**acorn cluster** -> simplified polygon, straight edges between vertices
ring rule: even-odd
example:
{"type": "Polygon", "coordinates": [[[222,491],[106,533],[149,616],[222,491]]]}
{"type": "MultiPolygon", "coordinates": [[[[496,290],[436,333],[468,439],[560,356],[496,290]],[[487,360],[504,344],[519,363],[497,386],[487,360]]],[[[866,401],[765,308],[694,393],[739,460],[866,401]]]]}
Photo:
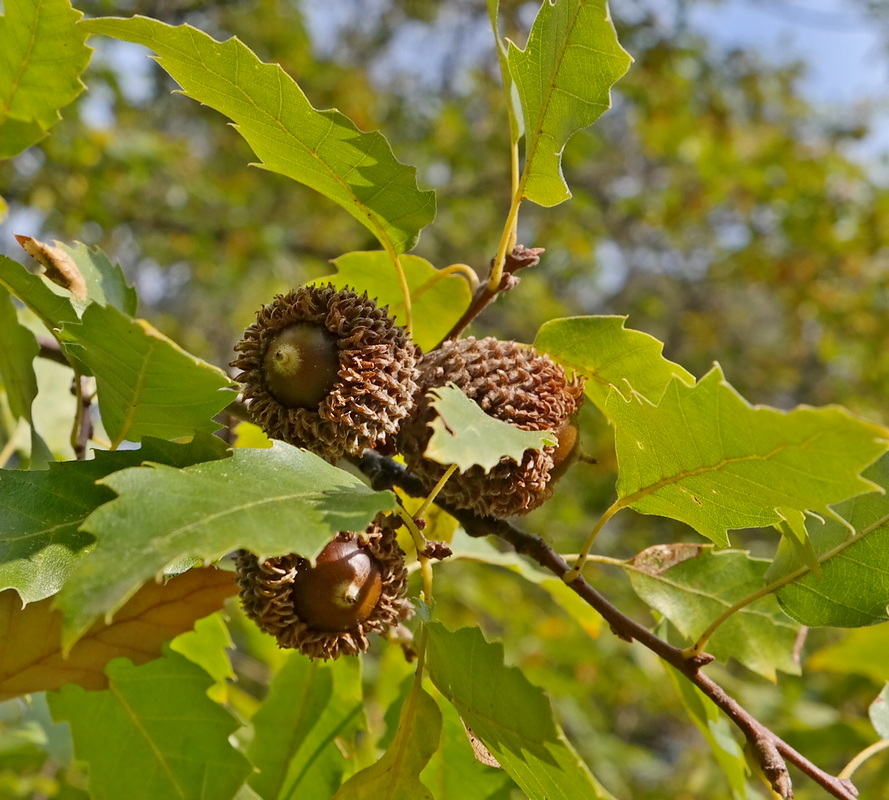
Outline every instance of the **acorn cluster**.
{"type": "MultiPolygon", "coordinates": [[[[430,490],[441,478],[447,468],[424,457],[436,412],[427,393],[452,381],[489,415],[525,430],[554,431],[558,444],[525,452],[519,464],[506,457],[486,473],[480,466],[454,474],[438,496],[445,506],[500,518],[529,512],[551,497],[557,480],[578,453],[577,415],[583,400],[583,385],[545,355],[528,346],[492,338],[449,340],[423,355],[406,332],[373,298],[329,285],[306,286],[277,297],[261,309],[236,346],[235,375],[252,418],[269,436],[310,450],[333,463],[344,456],[358,456],[368,449],[385,454],[401,453],[410,471],[430,490]]],[[[242,551],[237,560],[241,600],[248,615],[283,646],[298,649],[312,657],[334,658],[368,649],[367,633],[381,633],[409,615],[412,609],[405,597],[404,556],[386,519],[376,520],[365,532],[339,532],[313,564],[297,553],[264,559],[242,551]]]]}

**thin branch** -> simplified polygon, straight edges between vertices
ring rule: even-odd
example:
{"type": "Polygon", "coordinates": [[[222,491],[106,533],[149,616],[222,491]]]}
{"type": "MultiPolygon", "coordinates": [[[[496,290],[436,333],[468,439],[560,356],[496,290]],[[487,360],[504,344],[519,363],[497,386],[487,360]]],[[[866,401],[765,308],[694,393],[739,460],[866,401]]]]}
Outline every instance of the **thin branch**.
{"type": "Polygon", "coordinates": [[[520,279],[514,274],[521,269],[538,265],[543,248],[526,248],[521,245],[516,245],[506,257],[499,282],[495,288],[488,282],[478,288],[469,307],[445,337],[445,340],[457,338],[487,306],[491,304],[501,292],[507,291],[515,287],[520,279]]]}
{"type": "MultiPolygon", "coordinates": [[[[714,659],[704,652],[687,658],[682,650],[667,643],[638,622],[627,616],[580,576],[566,584],[606,620],[614,634],[628,642],[637,641],[679,671],[723,711],[743,734],[775,791],[788,800],[793,796],[787,763],[792,764],[838,800],[855,800],[859,794],[851,781],[830,774],[820,769],[754,717],[700,669],[714,659]]],[[[440,503],[441,507],[457,519],[470,536],[479,537],[493,535],[509,543],[517,553],[527,556],[562,580],[572,572],[569,564],[540,537],[520,530],[504,520],[480,516],[440,503]]],[[[413,496],[424,496],[426,492],[420,482],[401,465],[384,456],[368,451],[354,462],[370,480],[375,489],[398,487],[413,496]]]]}

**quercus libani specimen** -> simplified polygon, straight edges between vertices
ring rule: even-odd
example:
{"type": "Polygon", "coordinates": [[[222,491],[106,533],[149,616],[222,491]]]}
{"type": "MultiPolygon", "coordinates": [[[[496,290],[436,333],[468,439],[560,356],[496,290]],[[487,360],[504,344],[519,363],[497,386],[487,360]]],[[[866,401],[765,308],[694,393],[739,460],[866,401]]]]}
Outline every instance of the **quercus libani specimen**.
{"type": "MultiPolygon", "coordinates": [[[[14,155],[46,135],[72,94],[28,94],[41,81],[76,86],[89,55],[84,39],[109,37],[147,45],[185,94],[228,117],[267,170],[302,182],[342,207],[379,243],[380,251],[355,250],[337,259],[339,275],[265,298],[235,349],[232,376],[188,353],[136,314],[135,297],[121,270],[97,249],[57,245],[67,279],[0,258],[4,349],[0,370],[11,413],[32,436],[7,436],[1,481],[3,587],[29,603],[52,598],[63,619],[57,650],[73,651],[100,617],[124,617],[145,584],[160,579],[152,604],[169,599],[178,633],[189,616],[163,581],[204,562],[237,572],[243,613],[229,605],[241,683],[232,684],[223,617],[209,617],[140,667],[118,659],[113,645],[89,658],[88,692],[73,667],[66,681],[28,668],[28,689],[64,687],[45,696],[53,719],[69,722],[75,753],[86,765],[95,796],[171,796],[352,797],[378,793],[440,797],[609,797],[632,770],[604,765],[589,743],[611,726],[568,715],[570,739],[544,690],[564,681],[588,700],[605,681],[607,638],[572,640],[572,677],[505,665],[503,647],[486,639],[478,626],[510,586],[495,569],[509,565],[521,580],[522,598],[504,603],[506,644],[542,598],[568,617],[550,617],[530,636],[553,661],[565,657],[553,619],[576,618],[585,637],[604,619],[616,635],[667,664],[690,720],[700,728],[734,797],[747,797],[762,780],[773,795],[855,797],[851,773],[878,760],[881,744],[865,742],[846,768],[827,769],[780,729],[759,719],[713,675],[715,657],[772,680],[796,670],[801,625],[862,628],[886,621],[885,580],[889,432],[838,407],[778,409],[749,405],[715,367],[698,379],[662,355],[662,344],[610,315],[547,320],[532,345],[467,333],[525,292],[524,276],[547,275],[544,247],[522,248],[517,231],[531,204],[550,209],[571,198],[561,159],[573,134],[594,123],[609,105],[611,87],[630,67],[602,0],[543,1],[523,48],[501,36],[498,2],[487,3],[501,73],[508,140],[502,178],[509,198],[489,252],[460,255],[488,270],[443,262],[439,268],[409,253],[434,217],[434,199],[379,133],[366,133],[340,112],[316,110],[284,69],[261,61],[242,40],[217,41],[194,27],[145,18],[83,20],[63,1],[8,4],[2,36],[19,44],[24,31],[40,45],[0,75],[10,103],[0,125],[5,154],[14,155]],[[581,430],[614,433],[617,498],[587,509],[589,535],[564,555],[548,540],[521,530],[532,509],[545,520],[603,478],[571,475],[570,465],[605,454],[584,452],[581,430]],[[41,419],[32,412],[42,354],[61,364],[78,392],[72,435],[79,459],[56,464],[41,419]],[[660,516],[711,542],[653,547],[624,560],[613,557],[603,537],[630,508],[648,532],[660,516]],[[660,621],[647,627],[588,581],[590,563],[616,566],[660,621]],[[773,530],[770,559],[728,550],[730,530],[773,530]],[[121,764],[136,762],[157,779],[135,791],[121,764]],[[35,54],[64,53],[53,76],[35,54]],[[105,666],[106,689],[94,692],[96,665],[105,666]],[[479,583],[472,561],[488,569],[479,583]]],[[[24,781],[54,765],[31,751],[24,781]]],[[[156,634],[166,616],[149,612],[137,618],[156,634]]],[[[6,604],[7,631],[17,631],[15,604],[6,604]]],[[[632,661],[617,649],[609,656],[629,671],[632,661]]],[[[878,708],[872,715],[877,736],[887,736],[878,708]]]]}

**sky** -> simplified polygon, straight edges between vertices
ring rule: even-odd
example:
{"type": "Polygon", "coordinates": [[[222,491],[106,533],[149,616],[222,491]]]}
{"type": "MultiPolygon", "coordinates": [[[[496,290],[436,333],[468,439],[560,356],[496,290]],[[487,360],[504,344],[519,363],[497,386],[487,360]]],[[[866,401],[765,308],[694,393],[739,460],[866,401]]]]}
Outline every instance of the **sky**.
{"type": "MultiPolygon", "coordinates": [[[[879,29],[850,0],[726,0],[718,6],[696,4],[690,11],[688,22],[692,28],[706,34],[710,40],[727,48],[739,47],[757,49],[771,60],[784,61],[804,60],[808,66],[800,88],[806,98],[829,110],[839,118],[852,114],[859,105],[876,109],[879,116],[870,135],[850,154],[862,160],[889,152],[889,60],[883,49],[885,43],[879,29]]],[[[612,0],[612,7],[622,0],[612,0]]]]}

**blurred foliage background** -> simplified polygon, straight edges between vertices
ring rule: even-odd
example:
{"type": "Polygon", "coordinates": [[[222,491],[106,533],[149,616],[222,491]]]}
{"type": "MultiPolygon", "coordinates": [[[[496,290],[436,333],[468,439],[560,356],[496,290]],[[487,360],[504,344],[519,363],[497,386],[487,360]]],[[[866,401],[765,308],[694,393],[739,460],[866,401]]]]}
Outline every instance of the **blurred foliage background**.
{"type": "MultiPolygon", "coordinates": [[[[477,321],[471,333],[531,341],[542,321],[574,314],[620,314],[666,343],[665,354],[700,376],[718,359],[731,383],[752,402],[778,405],[841,403],[878,422],[889,423],[889,188],[847,148],[865,136],[872,121],[860,111],[839,122],[801,97],[799,64],[775,66],[756,51],[723,51],[681,23],[692,1],[614,0],[611,5],[622,43],[636,61],[615,89],[613,108],[593,128],[571,139],[563,165],[574,199],[557,209],[522,208],[519,242],[547,248],[544,261],[477,321]]],[[[333,271],[327,261],[350,250],[376,249],[370,234],[331,203],[280,176],[249,167],[253,154],[221,116],[175,94],[171,80],[136,47],[96,38],[85,92],[41,145],[0,166],[0,188],[11,214],[0,230],[0,251],[22,261],[11,232],[97,245],[122,264],[141,294],[140,313],[190,351],[221,366],[257,308],[280,291],[333,271]]],[[[440,214],[414,251],[438,266],[464,261],[483,273],[495,250],[509,199],[508,131],[485,0],[348,0],[320,5],[294,0],[115,2],[83,0],[74,4],[88,15],[143,13],[171,23],[188,22],[221,39],[235,34],[265,60],[278,62],[299,82],[317,108],[337,107],[365,130],[382,130],[400,160],[418,166],[420,186],[437,189],[440,214]]],[[[550,693],[571,740],[616,797],[645,800],[733,796],[655,657],[604,632],[594,640],[534,585],[499,568],[455,561],[436,569],[438,612],[446,625],[477,624],[504,640],[508,657],[550,693]]],[[[857,674],[853,657],[770,684],[732,665],[709,668],[752,711],[820,766],[835,772],[874,738],[866,708],[889,675],[857,674]]],[[[585,448],[600,463],[575,467],[553,501],[522,523],[551,540],[564,552],[573,552],[613,495],[614,459],[609,433],[593,408],[584,411],[585,448]]],[[[667,520],[630,516],[614,520],[599,539],[600,552],[622,559],[651,544],[695,537],[667,520]]],[[[244,710],[278,661],[273,651],[245,628],[232,608],[244,710]]],[[[593,583],[627,612],[644,619],[647,611],[617,570],[593,571],[593,583]]],[[[369,691],[385,703],[404,673],[387,656],[367,664],[369,691]]],[[[503,32],[522,45],[538,4],[501,0],[503,32]]],[[[871,761],[856,776],[863,797],[878,797],[889,783],[889,759],[871,761]]],[[[46,769],[26,759],[14,771],[0,749],[0,798],[29,796],[9,777],[46,769]]],[[[815,631],[802,649],[802,664],[823,647],[847,643],[840,631],[815,631]]],[[[889,9],[885,2],[859,0],[860,9],[889,36],[889,9]]],[[[745,531],[734,543],[770,555],[776,536],[745,531]]],[[[798,776],[797,798],[820,798],[821,792],[798,776]]],[[[872,628],[855,635],[882,642],[889,634],[872,628]]]]}

